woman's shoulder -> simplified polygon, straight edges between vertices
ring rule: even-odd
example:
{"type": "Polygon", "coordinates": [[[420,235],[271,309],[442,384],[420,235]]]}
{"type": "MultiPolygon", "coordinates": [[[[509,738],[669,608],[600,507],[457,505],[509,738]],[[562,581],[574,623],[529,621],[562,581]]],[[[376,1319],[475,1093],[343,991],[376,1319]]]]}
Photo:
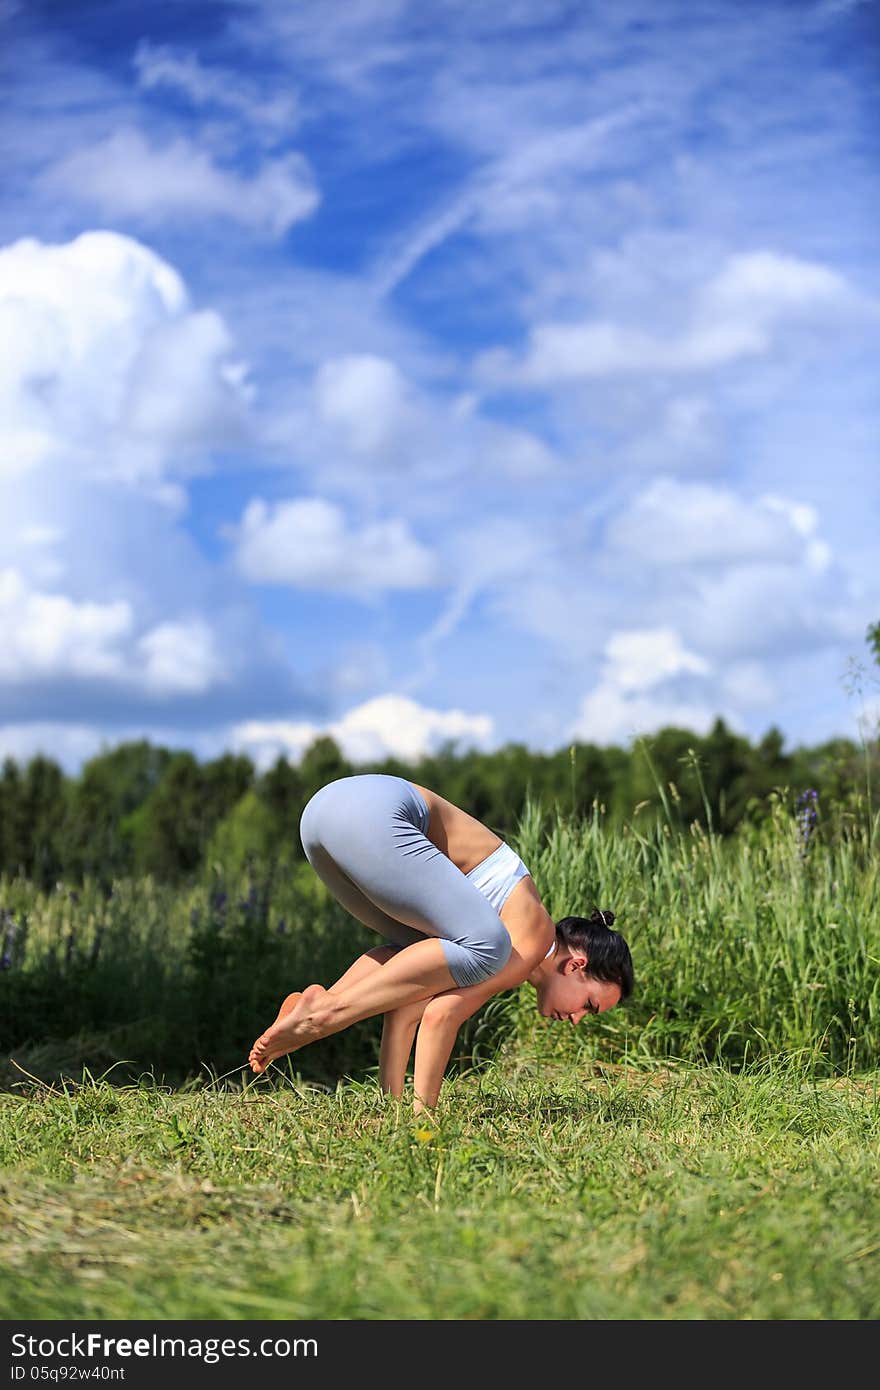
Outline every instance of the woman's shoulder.
{"type": "Polygon", "coordinates": [[[530,960],[529,971],[544,958],[556,938],[555,922],[541,899],[531,875],[527,874],[518,881],[503,904],[500,915],[519,954],[526,960],[530,960]]]}

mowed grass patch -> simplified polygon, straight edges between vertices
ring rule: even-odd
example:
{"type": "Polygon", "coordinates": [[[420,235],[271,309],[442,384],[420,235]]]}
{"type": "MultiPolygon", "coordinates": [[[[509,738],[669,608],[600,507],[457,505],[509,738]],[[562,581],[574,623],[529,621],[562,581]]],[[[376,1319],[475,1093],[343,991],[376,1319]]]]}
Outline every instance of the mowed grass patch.
{"type": "Polygon", "coordinates": [[[0,1096],[0,1316],[7,1319],[50,1318],[355,1319],[874,1318],[880,1313],[880,1200],[876,1178],[880,1132],[879,1076],[816,1081],[792,1061],[733,1073],[718,1067],[621,1068],[497,1069],[449,1079],[436,1120],[428,1122],[369,1085],[343,1084],[333,1094],[285,1081],[280,1073],[239,1091],[202,1086],[178,1093],[147,1085],[117,1089],[105,1081],[0,1096]]]}

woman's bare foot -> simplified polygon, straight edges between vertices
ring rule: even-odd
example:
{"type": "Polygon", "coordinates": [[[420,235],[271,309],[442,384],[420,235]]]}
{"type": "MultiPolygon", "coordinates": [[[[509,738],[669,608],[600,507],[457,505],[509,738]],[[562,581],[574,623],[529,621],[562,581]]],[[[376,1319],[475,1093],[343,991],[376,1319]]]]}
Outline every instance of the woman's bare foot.
{"type": "Polygon", "coordinates": [[[302,992],[296,991],[287,995],[281,1004],[278,1013],[274,1022],[278,1022],[295,1008],[296,1005],[302,996],[302,992]]]}
{"type": "Polygon", "coordinates": [[[321,1036],[321,1031],[310,1017],[311,1008],[328,992],[322,986],[315,984],[307,987],[289,1009],[284,1008],[293,996],[287,997],[276,1020],[255,1042],[249,1054],[249,1061],[253,1071],[259,1073],[264,1071],[270,1062],[283,1055],[298,1049],[321,1036]]]}

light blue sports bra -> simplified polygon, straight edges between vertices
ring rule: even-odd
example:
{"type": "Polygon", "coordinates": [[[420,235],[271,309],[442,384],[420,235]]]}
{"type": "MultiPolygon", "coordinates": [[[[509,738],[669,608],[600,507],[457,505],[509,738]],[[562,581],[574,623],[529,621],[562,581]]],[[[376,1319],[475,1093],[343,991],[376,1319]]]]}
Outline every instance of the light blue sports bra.
{"type": "Polygon", "coordinates": [[[491,854],[467,874],[466,876],[488,900],[498,913],[515,885],[524,877],[528,875],[529,871],[523,862],[503,840],[501,845],[491,854]]]}

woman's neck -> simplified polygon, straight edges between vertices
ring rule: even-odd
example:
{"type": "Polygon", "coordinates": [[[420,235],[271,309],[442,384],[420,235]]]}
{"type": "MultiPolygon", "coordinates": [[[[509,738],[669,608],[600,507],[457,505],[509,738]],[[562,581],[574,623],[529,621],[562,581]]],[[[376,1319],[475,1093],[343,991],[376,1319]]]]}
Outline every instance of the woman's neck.
{"type": "Polygon", "coordinates": [[[556,964],[560,943],[556,936],[544,957],[527,977],[528,981],[536,986],[555,971],[556,964]]]}

